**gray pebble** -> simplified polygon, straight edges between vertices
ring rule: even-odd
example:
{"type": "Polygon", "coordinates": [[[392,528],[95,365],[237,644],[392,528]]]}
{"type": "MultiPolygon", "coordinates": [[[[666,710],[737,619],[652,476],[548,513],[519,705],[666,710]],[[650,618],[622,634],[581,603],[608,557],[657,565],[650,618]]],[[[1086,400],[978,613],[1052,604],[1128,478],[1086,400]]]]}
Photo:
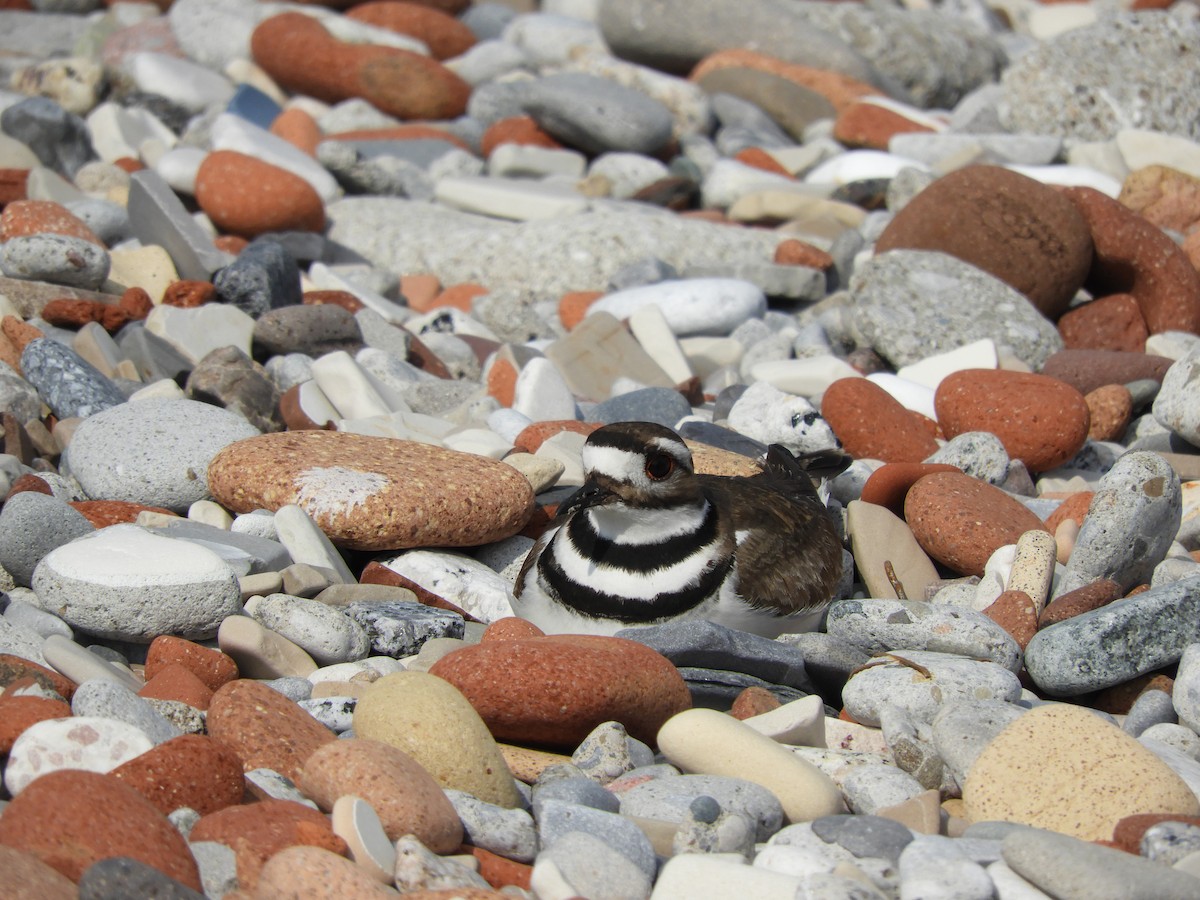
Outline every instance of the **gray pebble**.
{"type": "Polygon", "coordinates": [[[646,94],[597,76],[568,72],[542,77],[525,88],[522,106],[526,114],[532,116],[539,126],[563,142],[586,153],[598,154],[608,151],[627,151],[652,155],[670,139],[673,125],[671,114],[666,107],[646,94]]]}
{"type": "Polygon", "coordinates": [[[621,848],[613,846],[601,836],[579,830],[565,833],[539,853],[531,877],[531,883],[553,885],[553,890],[565,892],[561,896],[579,896],[604,900],[623,898],[645,898],[650,896],[653,872],[649,872],[621,848]]]}
{"type": "Polygon", "coordinates": [[[994,885],[984,868],[969,858],[955,840],[935,835],[919,835],[904,849],[899,861],[901,896],[934,900],[990,900],[994,895],[994,885]]]}
{"type": "Polygon", "coordinates": [[[1188,579],[1157,587],[1040,630],[1026,646],[1025,663],[1029,675],[1041,690],[1052,696],[1073,696],[1117,684],[1178,661],[1188,644],[1200,640],[1200,575],[1188,579]]]}
{"type": "Polygon", "coordinates": [[[1021,667],[1021,651],[1013,637],[988,617],[971,609],[947,606],[937,606],[921,601],[865,598],[842,600],[830,605],[826,626],[828,632],[851,642],[872,655],[896,649],[928,650],[990,660],[1016,673],[1021,667]]]}
{"type": "Polygon", "coordinates": [[[1137,585],[1149,582],[1155,566],[1164,559],[1181,521],[1182,497],[1179,477],[1160,455],[1146,451],[1133,451],[1124,455],[1100,481],[1055,594],[1059,596],[1101,578],[1112,578],[1125,591],[1137,585]]]}
{"type": "Polygon", "coordinates": [[[1146,858],[1164,865],[1171,866],[1190,854],[1200,851],[1200,827],[1179,822],[1166,821],[1153,825],[1144,832],[1140,846],[1140,854],[1146,858]]]}
{"type": "Polygon", "coordinates": [[[125,396],[112,382],[71,349],[49,338],[35,338],[25,347],[20,357],[20,368],[26,379],[32,384],[55,415],[61,419],[76,417],[84,418],[125,402],[125,396]]]}
{"type": "Polygon", "coordinates": [[[112,857],[99,860],[88,867],[83,873],[78,882],[80,900],[123,900],[130,897],[152,897],[156,900],[202,900],[204,895],[188,887],[146,863],[130,857],[112,857]]]}
{"type": "MultiPolygon", "coordinates": [[[[4,610],[3,617],[7,621],[31,630],[44,637],[54,634],[58,634],[71,640],[75,637],[69,625],[60,618],[31,604],[15,598],[10,598],[4,610]]],[[[3,533],[2,518],[0,516],[0,534],[3,533]]]]}
{"type": "Polygon", "coordinates": [[[12,278],[41,281],[94,291],[100,289],[109,273],[110,259],[107,251],[88,240],[61,234],[44,233],[10,238],[0,246],[0,272],[12,278]]]}
{"type": "Polygon", "coordinates": [[[965,432],[954,437],[926,460],[926,462],[950,464],[962,469],[964,473],[993,485],[1002,485],[1008,476],[1010,459],[1001,441],[991,432],[965,432]]]}
{"type": "Polygon", "coordinates": [[[684,417],[691,414],[692,410],[687,400],[677,391],[671,388],[647,387],[616,396],[597,404],[587,415],[586,421],[604,424],[625,421],[650,421],[672,428],[684,417]]]}
{"type": "Polygon", "coordinates": [[[213,280],[220,301],[237,307],[255,319],[272,309],[301,304],[302,298],[299,269],[295,260],[276,242],[263,240],[251,243],[237,257],[235,261],[221,270],[213,280]]]}
{"type": "Polygon", "coordinates": [[[246,772],[245,777],[268,796],[274,799],[286,800],[300,803],[313,809],[317,808],[316,804],[305,796],[290,779],[276,771],[265,768],[258,768],[246,772]]]}
{"type": "Polygon", "coordinates": [[[278,678],[264,681],[267,686],[298,703],[311,698],[313,687],[313,683],[306,678],[298,676],[283,676],[278,678]]]}
{"type": "Polygon", "coordinates": [[[112,247],[128,239],[131,235],[129,216],[125,207],[112,201],[95,197],[89,197],[85,199],[69,202],[64,205],[76,216],[81,219],[105,245],[112,247]]]}
{"type": "Polygon", "coordinates": [[[240,884],[237,875],[237,858],[235,852],[225,844],[213,841],[189,842],[189,848],[197,864],[205,897],[222,897],[237,890],[240,884]]]}
{"type": "Polygon", "coordinates": [[[10,573],[17,585],[26,587],[30,586],[34,568],[47,553],[79,536],[93,532],[95,528],[81,513],[58,498],[32,491],[27,491],[18,494],[6,501],[0,511],[0,565],[10,573]]]}
{"type": "Polygon", "coordinates": [[[314,600],[277,593],[266,596],[254,611],[254,616],[262,625],[292,641],[307,651],[320,666],[363,659],[371,652],[371,641],[365,629],[343,611],[314,600]]]}
{"type": "Polygon", "coordinates": [[[598,839],[637,866],[649,879],[653,878],[657,868],[654,850],[648,838],[635,823],[625,816],[558,800],[548,799],[543,802],[535,817],[540,845],[545,852],[573,832],[583,832],[598,839]]]}
{"type": "Polygon", "coordinates": [[[540,818],[542,810],[547,802],[562,802],[616,814],[620,808],[620,801],[616,796],[593,780],[584,776],[555,778],[545,782],[539,781],[533,788],[533,811],[535,818],[540,818]]]}
{"type": "Polygon", "coordinates": [[[362,346],[363,340],[357,321],[349,311],[335,304],[303,304],[268,310],[259,316],[254,324],[253,343],[256,355],[271,356],[290,353],[299,353],[314,357],[341,350],[353,353],[362,346]]]}
{"type": "Polygon", "coordinates": [[[24,423],[34,419],[40,419],[42,414],[42,401],[35,388],[6,363],[0,363],[0,412],[10,413],[20,422],[24,423]]]}
{"type": "Polygon", "coordinates": [[[1144,739],[1149,746],[1153,742],[1165,745],[1195,760],[1200,761],[1200,737],[1191,728],[1175,723],[1165,722],[1149,726],[1139,736],[1139,740],[1144,739]]]}
{"type": "Polygon", "coordinates": [[[467,793],[447,788],[446,793],[462,821],[466,838],[470,844],[519,862],[532,862],[537,852],[537,837],[532,815],[523,809],[509,809],[485,802],[467,793]]]}
{"type": "Polygon", "coordinates": [[[600,724],[580,743],[572,755],[572,761],[586,776],[599,784],[606,785],[622,775],[638,767],[653,764],[654,752],[642,742],[630,737],[621,723],[612,721],[600,724]]]}
{"type": "Polygon", "coordinates": [[[755,823],[757,840],[766,840],[781,827],[783,815],[779,800],[764,788],[751,782],[736,778],[705,775],[683,775],[653,779],[619,792],[621,815],[663,820],[679,823],[689,814],[690,804],[698,797],[706,796],[715,800],[723,811],[738,813],[755,823]]]}
{"type": "Polygon", "coordinates": [[[854,766],[846,774],[841,785],[847,804],[854,813],[872,815],[882,809],[900,804],[924,792],[926,788],[914,777],[898,767],[881,763],[854,766]]]}
{"type": "Polygon", "coordinates": [[[354,711],[357,701],[356,697],[346,696],[328,696],[319,698],[310,698],[299,702],[298,706],[306,711],[322,724],[334,732],[340,734],[351,729],[354,711]]]}
{"type": "Polygon", "coordinates": [[[72,714],[79,716],[98,716],[117,720],[133,726],[145,733],[153,743],[159,744],[181,735],[181,731],[157,712],[147,701],[128,689],[112,681],[101,679],[90,679],[79,685],[75,691],[71,701],[72,714]]]}
{"type": "MultiPolygon", "coordinates": [[[[1157,689],[1145,691],[1137,697],[1122,724],[1122,729],[1131,736],[1138,737],[1147,729],[1158,724],[1175,723],[1177,719],[1173,697],[1178,698],[1181,691],[1180,679],[1177,675],[1172,694],[1157,689]]],[[[1181,661],[1180,672],[1184,668],[1181,661]]]]}
{"type": "Polygon", "coordinates": [[[42,653],[43,636],[27,625],[13,622],[4,617],[0,617],[0,653],[11,654],[44,666],[48,663],[42,653]]]}
{"type": "Polygon", "coordinates": [[[182,701],[168,700],[153,698],[145,698],[152,708],[165,719],[177,728],[184,734],[206,734],[206,713],[182,701]]]}
{"type": "MultiPolygon", "coordinates": [[[[79,168],[96,157],[91,141],[87,124],[80,116],[68,112],[52,100],[40,96],[21,99],[0,112],[0,131],[28,146],[45,166],[68,179],[72,179],[79,168]]],[[[47,16],[38,16],[34,28],[44,28],[47,16]]],[[[29,47],[27,42],[16,46],[29,47]]]]}
{"type": "Polygon", "coordinates": [[[867,814],[853,816],[843,815],[822,817],[811,821],[812,832],[823,840],[837,844],[857,858],[879,857],[898,862],[902,851],[913,839],[913,834],[909,828],[893,820],[867,814]]]}
{"type": "Polygon", "coordinates": [[[929,728],[923,725],[919,730],[904,710],[888,704],[882,710],[880,716],[880,727],[887,745],[897,766],[912,776],[926,789],[940,790],[946,778],[946,765],[928,736],[929,728]]]}
{"type": "Polygon", "coordinates": [[[716,815],[710,818],[710,809],[702,808],[702,816],[698,817],[692,811],[696,805],[695,800],[672,839],[672,852],[676,855],[683,853],[731,853],[748,859],[753,856],[755,844],[755,825],[740,814],[721,811],[718,806],[716,815]]]}

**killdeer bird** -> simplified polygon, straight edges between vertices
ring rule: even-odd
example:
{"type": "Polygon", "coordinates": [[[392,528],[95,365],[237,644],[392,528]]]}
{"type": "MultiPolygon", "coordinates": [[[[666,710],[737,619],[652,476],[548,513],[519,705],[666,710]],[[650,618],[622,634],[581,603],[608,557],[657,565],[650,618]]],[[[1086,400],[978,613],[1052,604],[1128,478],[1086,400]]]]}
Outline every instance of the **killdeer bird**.
{"type": "Polygon", "coordinates": [[[763,472],[747,478],[695,475],[689,448],[673,430],[648,422],[623,422],[602,427],[589,436],[582,453],[586,484],[563,504],[557,517],[527,555],[515,584],[514,611],[549,633],[611,634],[628,627],[653,625],[681,618],[704,618],[732,628],[770,636],[815,629],[841,573],[842,553],[839,539],[804,467],[790,452],[775,444],[768,449],[763,472]]]}

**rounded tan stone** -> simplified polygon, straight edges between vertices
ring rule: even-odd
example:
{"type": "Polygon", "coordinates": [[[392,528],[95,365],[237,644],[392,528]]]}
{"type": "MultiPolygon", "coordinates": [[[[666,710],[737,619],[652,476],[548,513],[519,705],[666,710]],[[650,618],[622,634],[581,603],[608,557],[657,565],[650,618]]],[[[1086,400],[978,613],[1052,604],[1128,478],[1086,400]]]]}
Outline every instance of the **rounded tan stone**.
{"type": "Polygon", "coordinates": [[[963,791],[964,808],[969,821],[998,820],[1016,822],[1089,840],[1111,840],[1116,823],[1130,815],[1153,812],[1194,816],[1200,813],[1200,803],[1181,778],[1136,740],[1087,709],[1062,703],[1035,708],[1009,725],[986,746],[969,771],[963,791]]]}
{"type": "Polygon", "coordinates": [[[275,510],[290,504],[300,505],[335,544],[355,549],[370,550],[478,546],[519,533],[532,514],[535,499],[527,479],[504,462],[421,443],[330,431],[299,431],[266,434],[236,442],[217,454],[208,470],[209,487],[216,501],[237,514],[260,508],[275,510]]]}
{"type": "Polygon", "coordinates": [[[502,754],[483,720],[463,694],[446,680],[423,672],[408,671],[391,674],[376,681],[359,700],[353,718],[354,733],[361,739],[380,741],[401,749],[425,768],[442,787],[464,791],[486,802],[510,808],[519,805],[520,795],[502,754]]]}
{"type": "Polygon", "coordinates": [[[353,796],[365,800],[376,812],[389,839],[394,841],[406,834],[414,834],[434,852],[442,853],[454,851],[463,840],[462,824],[441,787],[426,769],[409,754],[391,744],[361,737],[351,740],[340,740],[323,746],[309,757],[297,782],[302,791],[324,811],[332,811],[340,797],[353,796]]]}
{"type": "Polygon", "coordinates": [[[353,861],[323,848],[307,846],[291,846],[280,851],[269,859],[260,873],[254,897],[259,898],[303,897],[309,900],[332,900],[353,897],[362,899],[395,897],[396,893],[373,878],[371,874],[353,861]]]}

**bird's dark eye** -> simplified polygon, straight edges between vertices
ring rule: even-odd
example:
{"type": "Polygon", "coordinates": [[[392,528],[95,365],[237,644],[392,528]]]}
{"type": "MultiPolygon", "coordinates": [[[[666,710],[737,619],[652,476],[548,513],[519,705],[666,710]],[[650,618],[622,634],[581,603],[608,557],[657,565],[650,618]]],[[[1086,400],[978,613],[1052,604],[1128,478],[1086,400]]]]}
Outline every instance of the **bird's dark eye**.
{"type": "Polygon", "coordinates": [[[660,453],[649,457],[645,466],[645,473],[650,480],[655,481],[660,481],[665,479],[673,472],[675,465],[675,460],[670,455],[660,453]]]}

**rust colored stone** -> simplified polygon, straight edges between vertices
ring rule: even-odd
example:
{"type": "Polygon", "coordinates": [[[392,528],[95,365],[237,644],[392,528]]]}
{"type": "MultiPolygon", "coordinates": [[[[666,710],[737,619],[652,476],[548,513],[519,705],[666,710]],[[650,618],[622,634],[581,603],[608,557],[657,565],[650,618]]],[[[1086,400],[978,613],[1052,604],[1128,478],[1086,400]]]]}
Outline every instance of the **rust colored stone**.
{"type": "Polygon", "coordinates": [[[1071,519],[1081,527],[1095,492],[1089,491],[1082,491],[1073,494],[1062,502],[1045,520],[1045,526],[1051,533],[1055,533],[1062,522],[1067,519],[1071,519]]]}
{"type": "Polygon", "coordinates": [[[207,710],[212,698],[213,690],[203,683],[190,669],[178,664],[171,664],[162,669],[137,692],[141,697],[182,702],[201,710],[207,710]]]}
{"type": "Polygon", "coordinates": [[[877,254],[894,249],[932,250],[947,253],[986,271],[1023,294],[1051,321],[1063,313],[1088,274],[1092,259],[1092,239],[1085,216],[1058,191],[1019,173],[998,166],[976,165],[959,169],[936,180],[905,206],[885,228],[876,245],[877,254]]]}
{"type": "Polygon", "coordinates": [[[1100,579],[1094,582],[1064,594],[1050,602],[1043,610],[1038,621],[1038,628],[1044,628],[1092,610],[1100,608],[1120,598],[1121,594],[1119,585],[1108,579],[1100,579]]]}
{"type": "Polygon", "coordinates": [[[11,801],[0,818],[0,843],[31,853],[76,883],[86,869],[98,860],[119,856],[130,857],[154,868],[198,892],[201,888],[198,868],[184,838],[168,819],[137,791],[114,778],[88,771],[67,769],[49,773],[36,779],[11,801]]]}
{"type": "Polygon", "coordinates": [[[31,341],[45,336],[41,330],[11,315],[5,315],[0,323],[0,331],[11,343],[19,355],[31,341]]]}
{"type": "Polygon", "coordinates": [[[215,692],[208,711],[207,723],[210,736],[227,744],[240,758],[245,771],[263,767],[272,769],[293,780],[297,780],[307,758],[319,747],[337,738],[334,734],[295,703],[260,682],[243,679],[238,679],[223,686],[215,692]]]}
{"type": "Polygon", "coordinates": [[[178,514],[164,508],[146,506],[135,502],[116,500],[94,500],[90,501],[71,501],[70,504],[98,529],[114,524],[135,522],[140,512],[147,511],[174,516],[178,514]]]}
{"type": "Polygon", "coordinates": [[[53,494],[51,487],[42,477],[29,473],[21,475],[11,486],[6,499],[23,492],[34,492],[49,495],[53,494]]]}
{"type": "Polygon", "coordinates": [[[890,108],[868,101],[851,103],[840,111],[834,123],[833,138],[848,147],[873,149],[886,151],[891,138],[897,134],[914,133],[933,133],[933,128],[913,120],[890,108]]]}
{"type": "Polygon", "coordinates": [[[12,654],[0,653],[0,687],[6,691],[21,684],[36,684],[40,687],[54,692],[68,701],[72,698],[76,685],[58,672],[34,662],[12,654]]]}
{"type": "Polygon", "coordinates": [[[989,606],[982,613],[995,622],[1011,635],[1023,651],[1038,630],[1038,619],[1034,603],[1026,592],[1017,590],[1006,590],[989,606]]]}
{"type": "Polygon", "coordinates": [[[1122,683],[1100,691],[1092,695],[1090,703],[1093,708],[1115,715],[1127,714],[1138,697],[1147,690],[1160,690],[1168,694],[1172,693],[1174,680],[1160,671],[1141,675],[1122,683]]]}
{"type": "Polygon", "coordinates": [[[1130,294],[1114,294],[1090,302],[1064,313],[1058,321],[1057,327],[1067,349],[1101,350],[1143,352],[1149,334],[1136,299],[1130,294]]]}
{"type": "Polygon", "coordinates": [[[902,519],[904,512],[904,502],[910,488],[918,481],[926,475],[939,472],[960,472],[958,468],[949,464],[927,463],[888,463],[872,472],[864,484],[860,497],[862,501],[876,504],[885,507],[902,519]]]}
{"type": "Polygon", "coordinates": [[[304,110],[297,107],[292,107],[285,110],[274,119],[269,129],[272,134],[286,141],[309,156],[315,158],[318,146],[325,137],[313,116],[304,110]]]}
{"type": "Polygon", "coordinates": [[[1003,370],[974,369],[955,372],[943,379],[936,390],[934,400],[939,423],[949,439],[967,432],[988,431],[999,437],[1010,457],[1021,460],[1032,473],[1047,471],[1061,465],[1075,456],[1086,441],[1090,422],[1088,405],[1081,393],[1062,381],[1044,375],[1003,370]]]}
{"type": "Polygon", "coordinates": [[[742,690],[735,699],[729,711],[730,715],[739,720],[743,720],[769,712],[780,707],[781,703],[767,688],[752,686],[742,690]]]}
{"type": "Polygon", "coordinates": [[[574,748],[598,725],[607,721],[620,721],[632,736],[652,744],[661,725],[671,716],[691,706],[690,693],[674,665],[647,646],[621,638],[576,635],[552,635],[521,640],[495,641],[463,648],[441,658],[429,672],[447,680],[466,696],[497,740],[574,748]],[[497,680],[495,672],[506,672],[506,678],[497,680]]]}
{"type": "Polygon", "coordinates": [[[587,310],[593,302],[604,296],[604,292],[598,291],[576,291],[563,294],[558,303],[558,314],[563,327],[568,331],[573,330],[584,318],[587,310]]]}
{"type": "Polygon", "coordinates": [[[514,441],[514,448],[522,452],[535,454],[545,440],[559,433],[568,432],[587,436],[600,427],[600,423],[589,423],[576,420],[549,420],[533,423],[525,427],[517,436],[514,441]]]}
{"type": "Polygon", "coordinates": [[[428,124],[416,123],[405,123],[401,124],[380,128],[366,128],[334,133],[326,137],[333,140],[358,141],[435,140],[444,141],[468,152],[474,153],[471,147],[459,137],[448,130],[428,124]]]}
{"type": "Polygon", "coordinates": [[[4,207],[14,202],[26,199],[26,185],[29,173],[29,169],[0,168],[0,207],[4,207]]]}
{"type": "Polygon", "coordinates": [[[773,260],[776,264],[804,266],[826,271],[834,267],[834,259],[829,253],[809,243],[796,239],[788,239],[781,242],[775,249],[773,260]]]}
{"type": "Polygon", "coordinates": [[[209,282],[190,280],[178,280],[168,285],[163,294],[162,304],[184,308],[194,308],[216,300],[216,288],[209,282]]]}
{"type": "Polygon", "coordinates": [[[235,256],[239,255],[248,245],[249,241],[246,238],[239,235],[220,235],[213,240],[213,246],[217,249],[235,256]]]}
{"type": "Polygon", "coordinates": [[[428,47],[433,58],[440,61],[457,57],[471,48],[478,41],[470,28],[452,16],[433,8],[410,2],[393,2],[389,0],[376,0],[355,6],[347,12],[347,17],[400,34],[408,35],[424,42],[428,47]]]}
{"type": "Polygon", "coordinates": [[[1141,838],[1149,828],[1164,822],[1176,822],[1200,828],[1200,817],[1163,813],[1143,813],[1128,816],[1118,821],[1114,828],[1112,842],[1116,848],[1135,855],[1140,855],[1141,838]]]}
{"type": "Polygon", "coordinates": [[[524,619],[512,615],[495,621],[488,626],[481,638],[481,642],[520,639],[545,636],[543,632],[539,627],[524,619]]]}
{"type": "Polygon", "coordinates": [[[416,336],[406,336],[409,346],[407,362],[430,374],[443,379],[452,379],[451,375],[445,364],[416,336]]]}
{"type": "Polygon", "coordinates": [[[191,841],[215,841],[231,848],[236,855],[238,882],[243,889],[253,890],[263,866],[273,855],[289,847],[302,845],[318,847],[345,857],[350,852],[344,841],[334,833],[326,816],[310,807],[289,800],[267,799],[253,804],[228,806],[204,816],[195,825],[190,836],[191,841]]]}
{"type": "Polygon", "coordinates": [[[255,61],[285,89],[331,103],[357,97],[367,100],[383,112],[402,119],[446,120],[455,118],[464,112],[471,89],[467,83],[434,59],[397,48],[366,44],[351,44],[334,38],[320,22],[302,14],[288,12],[268,18],[257,26],[251,38],[251,52],[255,61]]]}
{"type": "Polygon", "coordinates": [[[436,275],[424,273],[422,274],[401,276],[399,290],[405,301],[410,308],[420,312],[426,312],[433,308],[433,301],[442,290],[442,284],[436,275]]]}
{"type": "Polygon", "coordinates": [[[41,317],[50,324],[60,327],[77,329],[91,322],[99,320],[104,304],[95,301],[83,299],[60,298],[49,301],[43,309],[41,317]]]}
{"type": "Polygon", "coordinates": [[[325,211],[323,201],[309,182],[291,172],[258,159],[232,150],[218,150],[209,153],[202,162],[196,175],[195,196],[197,203],[219,229],[245,238],[252,238],[263,233],[281,231],[324,231],[325,211]]]}
{"type": "Polygon", "coordinates": [[[463,850],[473,855],[479,863],[479,874],[494,888],[498,890],[507,886],[513,886],[529,891],[532,866],[505,858],[482,848],[464,845],[463,850]]]}
{"type": "Polygon", "coordinates": [[[217,649],[212,649],[172,635],[160,635],[152,641],[147,651],[144,675],[150,681],[167,669],[176,665],[184,667],[194,675],[211,691],[215,691],[239,677],[236,663],[231,657],[217,649]]]}
{"type": "Polygon", "coordinates": [[[135,172],[143,170],[145,166],[140,160],[129,157],[120,157],[112,162],[115,166],[131,174],[135,172]]]}
{"type": "Polygon", "coordinates": [[[159,744],[112,770],[111,776],[136,790],[166,816],[179,807],[191,807],[203,816],[240,803],[244,793],[244,777],[240,760],[230,748],[209,737],[193,734],[185,734],[159,744]]]}
{"type": "Polygon", "coordinates": [[[877,96],[881,92],[873,86],[834,71],[793,63],[745,49],[726,49],[712,53],[699,62],[688,77],[695,83],[711,72],[728,67],[753,69],[775,75],[825,97],[837,112],[866,96],[877,96]]]}
{"type": "Polygon", "coordinates": [[[759,147],[748,147],[735,153],[734,159],[746,165],[791,179],[793,175],[776,160],[771,154],[759,147]]]}
{"type": "Polygon", "coordinates": [[[1121,441],[1132,418],[1132,396],[1127,388],[1122,385],[1106,385],[1089,392],[1085,397],[1090,414],[1089,439],[1101,441],[1121,441]]]}
{"type": "Polygon", "coordinates": [[[1152,379],[1160,383],[1174,360],[1150,354],[1107,350],[1068,350],[1053,353],[1042,366],[1041,374],[1067,383],[1084,395],[1106,384],[1123,384],[1142,379],[1152,379]]]}
{"type": "Polygon", "coordinates": [[[964,474],[947,472],[930,474],[919,480],[909,491],[905,501],[905,518],[921,547],[933,558],[962,575],[982,575],[985,563],[996,549],[1007,544],[1015,544],[1022,534],[1031,530],[1044,530],[1043,524],[1028,508],[998,488],[964,474]]]}
{"type": "Polygon", "coordinates": [[[72,715],[71,707],[66,702],[48,698],[33,696],[0,696],[0,756],[8,754],[17,738],[29,727],[38,722],[51,719],[66,718],[72,715]]]}
{"type": "Polygon", "coordinates": [[[498,120],[487,128],[481,138],[480,148],[484,158],[489,157],[497,146],[508,143],[552,149],[562,149],[562,144],[538,126],[531,116],[522,115],[498,120]]]}
{"type": "Polygon", "coordinates": [[[1150,334],[1173,330],[1200,333],[1200,277],[1181,248],[1159,228],[1119,202],[1092,188],[1072,187],[1061,191],[1078,209],[1091,231],[1094,248],[1094,259],[1087,281],[1088,288],[1096,296],[1127,292],[1135,296],[1150,334]]]}
{"type": "Polygon", "coordinates": [[[506,359],[496,358],[489,367],[486,376],[486,388],[488,395],[492,397],[503,407],[511,407],[515,396],[515,385],[519,373],[513,364],[506,359]]]}
{"type": "Polygon", "coordinates": [[[123,293],[118,305],[131,319],[141,320],[146,318],[155,306],[146,289],[134,286],[129,288],[123,293]]]}
{"type": "Polygon", "coordinates": [[[101,247],[106,246],[85,223],[60,203],[47,200],[16,200],[6,204],[0,216],[0,243],[18,237],[46,233],[64,235],[84,240],[101,247]]]}
{"type": "Polygon", "coordinates": [[[302,303],[306,305],[320,305],[327,304],[339,306],[352,314],[365,308],[365,304],[350,292],[341,290],[311,290],[303,292],[302,303]]]}
{"type": "Polygon", "coordinates": [[[409,305],[421,312],[427,311],[441,307],[454,307],[470,314],[474,299],[488,294],[489,290],[481,284],[470,282],[464,282],[445,287],[442,291],[435,296],[426,310],[413,306],[412,299],[406,297],[409,301],[409,305]]]}
{"type": "Polygon", "coordinates": [[[836,380],[824,393],[821,404],[821,414],[841,442],[846,452],[858,459],[869,458],[892,462],[920,463],[938,450],[938,443],[913,417],[911,413],[882,388],[867,379],[854,377],[836,380]]]}

